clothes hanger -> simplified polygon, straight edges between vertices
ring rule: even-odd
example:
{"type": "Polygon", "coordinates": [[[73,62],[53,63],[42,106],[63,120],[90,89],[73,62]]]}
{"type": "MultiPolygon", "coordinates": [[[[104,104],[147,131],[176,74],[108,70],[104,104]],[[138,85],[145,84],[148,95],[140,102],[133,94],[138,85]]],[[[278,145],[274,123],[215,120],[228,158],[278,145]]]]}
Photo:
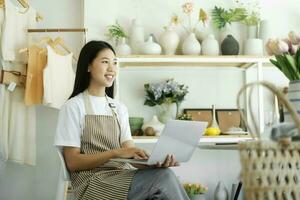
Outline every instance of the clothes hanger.
{"type": "MultiPolygon", "coordinates": [[[[28,0],[17,0],[22,6],[24,8],[29,8],[30,6],[27,1],[28,0]]],[[[37,12],[36,17],[36,21],[38,22],[43,20],[43,18],[40,13],[37,12]]],[[[4,0],[0,0],[0,8],[4,8],[5,6],[4,0]]]]}
{"type": "MultiPolygon", "coordinates": [[[[49,43],[53,42],[52,38],[50,38],[51,37],[47,36],[45,37],[44,37],[39,41],[33,44],[39,46],[45,43],[49,44],[49,43]]],[[[19,53],[23,53],[28,51],[28,48],[22,48],[24,49],[20,49],[19,52],[19,53]]]]}
{"type": "MultiPolygon", "coordinates": [[[[54,41],[55,46],[60,45],[66,52],[71,53],[72,53],[72,50],[71,52],[65,44],[64,41],[61,37],[57,37],[54,41]]],[[[73,58],[76,62],[78,60],[74,55],[73,53],[73,58]]]]}
{"type": "MultiPolygon", "coordinates": [[[[17,0],[24,8],[28,8],[31,6],[29,5],[27,0],[17,0]]],[[[43,19],[43,18],[37,11],[36,20],[37,21],[42,21],[43,19]]]]}

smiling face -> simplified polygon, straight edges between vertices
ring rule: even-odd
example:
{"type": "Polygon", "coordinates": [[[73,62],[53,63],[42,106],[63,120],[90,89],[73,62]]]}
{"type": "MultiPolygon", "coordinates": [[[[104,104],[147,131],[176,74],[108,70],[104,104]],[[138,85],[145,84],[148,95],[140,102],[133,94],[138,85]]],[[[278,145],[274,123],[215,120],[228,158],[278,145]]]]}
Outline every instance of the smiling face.
{"type": "Polygon", "coordinates": [[[117,72],[117,62],[116,57],[112,50],[108,49],[105,49],[100,52],[99,52],[97,56],[90,65],[88,69],[91,75],[91,81],[95,83],[100,86],[107,87],[111,87],[116,76],[117,72]]]}

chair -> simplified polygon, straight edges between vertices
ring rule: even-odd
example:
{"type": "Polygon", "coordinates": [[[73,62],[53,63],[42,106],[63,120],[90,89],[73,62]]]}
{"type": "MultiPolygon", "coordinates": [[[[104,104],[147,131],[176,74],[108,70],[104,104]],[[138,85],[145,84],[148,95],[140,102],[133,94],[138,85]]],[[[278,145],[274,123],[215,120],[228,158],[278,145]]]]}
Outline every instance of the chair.
{"type": "Polygon", "coordinates": [[[60,160],[61,166],[60,164],[59,174],[59,178],[57,187],[56,200],[65,200],[67,199],[67,195],[68,187],[70,180],[70,175],[66,167],[64,158],[63,154],[62,149],[58,149],[58,155],[60,160]]]}

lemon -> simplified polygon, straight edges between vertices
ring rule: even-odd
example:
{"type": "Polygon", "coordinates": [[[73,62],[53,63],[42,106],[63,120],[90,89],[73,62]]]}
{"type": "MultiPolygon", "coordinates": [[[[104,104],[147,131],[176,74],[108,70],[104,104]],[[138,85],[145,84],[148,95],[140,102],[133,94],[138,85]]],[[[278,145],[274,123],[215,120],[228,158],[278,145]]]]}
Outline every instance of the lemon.
{"type": "Polygon", "coordinates": [[[205,130],[205,135],[210,136],[215,136],[220,135],[221,132],[219,128],[215,127],[210,127],[205,130]]]}

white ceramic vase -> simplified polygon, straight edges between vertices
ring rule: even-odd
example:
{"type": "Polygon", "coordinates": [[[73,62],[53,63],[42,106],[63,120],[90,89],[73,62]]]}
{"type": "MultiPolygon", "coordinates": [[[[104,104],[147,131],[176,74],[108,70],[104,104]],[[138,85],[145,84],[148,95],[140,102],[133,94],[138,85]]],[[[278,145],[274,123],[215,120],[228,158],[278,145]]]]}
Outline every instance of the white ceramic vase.
{"type": "Polygon", "coordinates": [[[268,20],[263,20],[260,22],[259,29],[259,38],[262,39],[263,43],[264,51],[264,55],[268,55],[267,51],[266,50],[266,44],[269,38],[273,37],[272,36],[271,31],[272,33],[271,26],[268,20]]]}
{"type": "Polygon", "coordinates": [[[140,48],[140,53],[146,55],[157,55],[161,54],[161,46],[153,41],[153,37],[151,36],[150,36],[147,42],[144,43],[140,48]]]}
{"type": "Polygon", "coordinates": [[[116,50],[117,55],[130,55],[131,53],[131,49],[129,45],[127,44],[126,43],[126,38],[122,38],[121,43],[117,45],[116,50]]]}
{"type": "Polygon", "coordinates": [[[255,38],[250,38],[252,39],[247,39],[244,44],[244,54],[247,55],[262,56],[263,54],[263,41],[261,39],[255,38]]]}
{"type": "Polygon", "coordinates": [[[215,38],[213,34],[209,34],[202,42],[201,47],[202,45],[202,54],[204,55],[208,55],[212,56],[219,55],[220,50],[218,41],[215,38]]]}
{"type": "Polygon", "coordinates": [[[247,37],[248,39],[257,38],[258,36],[258,27],[254,25],[250,25],[252,26],[247,26],[247,37]]]}
{"type": "Polygon", "coordinates": [[[214,196],[214,200],[228,200],[228,192],[223,182],[221,181],[220,181],[217,186],[215,190],[214,196]]]}
{"type": "MultiPolygon", "coordinates": [[[[300,81],[290,81],[288,91],[287,97],[288,99],[296,110],[298,114],[299,117],[300,115],[300,81]]],[[[284,122],[287,122],[294,123],[294,121],[291,116],[287,109],[284,109],[284,122]]]]}
{"type": "Polygon", "coordinates": [[[144,43],[144,29],[141,24],[139,20],[135,19],[131,21],[133,22],[132,23],[130,31],[130,45],[133,54],[139,54],[139,50],[140,46],[144,43]]]}
{"type": "Polygon", "coordinates": [[[207,27],[201,24],[202,25],[199,25],[196,29],[195,33],[198,41],[200,42],[204,42],[202,41],[207,38],[210,33],[211,30],[207,27]]]}
{"type": "Polygon", "coordinates": [[[176,54],[176,51],[180,40],[179,36],[172,26],[168,26],[170,27],[165,28],[165,30],[161,35],[159,39],[160,44],[163,50],[163,54],[168,55],[172,55],[176,54]]]}
{"type": "Polygon", "coordinates": [[[199,55],[201,51],[201,46],[197,39],[195,35],[195,33],[189,33],[189,34],[184,41],[182,45],[182,53],[185,55],[199,55]]]}
{"type": "Polygon", "coordinates": [[[231,26],[228,24],[226,24],[225,27],[223,27],[220,31],[220,36],[219,40],[221,44],[225,38],[229,35],[233,35],[232,31],[231,30],[231,26]]]}
{"type": "Polygon", "coordinates": [[[165,124],[168,121],[172,119],[175,119],[176,115],[176,104],[174,103],[170,104],[164,103],[160,105],[158,105],[156,106],[157,112],[158,117],[159,121],[165,124]]]}
{"type": "Polygon", "coordinates": [[[164,124],[159,121],[157,116],[155,114],[152,119],[148,122],[144,123],[142,127],[142,129],[144,132],[146,128],[151,127],[153,128],[156,133],[156,136],[159,136],[164,128],[164,124]]]}

